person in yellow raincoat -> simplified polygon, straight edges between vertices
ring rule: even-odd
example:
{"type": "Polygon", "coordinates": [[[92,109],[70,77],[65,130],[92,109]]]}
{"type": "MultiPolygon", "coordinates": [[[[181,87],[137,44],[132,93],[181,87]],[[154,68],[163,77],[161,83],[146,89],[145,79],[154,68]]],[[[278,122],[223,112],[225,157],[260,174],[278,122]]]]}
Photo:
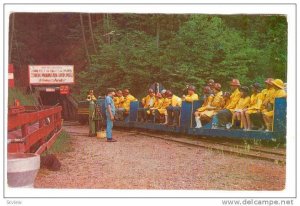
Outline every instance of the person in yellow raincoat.
{"type": "Polygon", "coordinates": [[[223,100],[223,93],[221,90],[221,84],[217,83],[214,83],[214,95],[209,97],[208,98],[207,105],[201,107],[200,110],[197,111],[197,117],[195,114],[196,127],[194,128],[201,128],[202,126],[202,121],[210,121],[211,119],[223,106],[224,101],[223,100]]]}
{"type": "Polygon", "coordinates": [[[253,129],[253,123],[250,118],[250,115],[253,115],[258,114],[256,119],[259,121],[259,116],[261,112],[263,98],[263,94],[260,92],[261,86],[259,83],[253,83],[255,84],[251,85],[252,90],[252,94],[250,98],[250,102],[248,107],[243,109],[243,111],[241,114],[241,118],[244,129],[245,130],[249,130],[253,129]]]}
{"type": "Polygon", "coordinates": [[[133,101],[137,101],[137,99],[133,96],[130,94],[129,89],[124,89],[126,90],[123,90],[124,101],[122,102],[120,102],[120,104],[119,108],[116,109],[116,119],[119,120],[123,120],[124,118],[124,114],[129,114],[130,108],[130,103],[133,101]]]}
{"type": "Polygon", "coordinates": [[[86,100],[89,101],[96,101],[97,100],[95,96],[94,95],[94,91],[91,89],[90,89],[87,96],[86,100]]]}
{"type": "Polygon", "coordinates": [[[124,97],[122,91],[120,90],[119,89],[116,93],[116,95],[113,99],[115,106],[115,108],[120,108],[122,105],[124,101],[124,97]]]}
{"type": "MultiPolygon", "coordinates": [[[[155,117],[155,111],[156,111],[161,108],[162,108],[163,102],[163,98],[161,94],[162,93],[157,93],[155,96],[155,101],[153,107],[151,107],[147,112],[148,117],[149,115],[149,119],[153,119],[153,117],[155,117]]],[[[155,118],[155,121],[159,122],[160,118],[158,116],[158,119],[155,118]]]]}
{"type": "Polygon", "coordinates": [[[164,120],[163,124],[167,124],[167,108],[171,103],[171,99],[167,98],[167,94],[168,96],[170,92],[169,90],[165,91],[164,90],[161,92],[162,96],[162,100],[161,107],[157,108],[154,113],[155,113],[155,119],[159,121],[156,122],[160,122],[161,116],[165,117],[164,118],[164,120]]]}
{"type": "Polygon", "coordinates": [[[232,124],[234,128],[239,128],[237,127],[243,128],[243,123],[241,121],[241,116],[244,109],[248,107],[250,103],[249,88],[247,86],[243,86],[240,88],[241,96],[241,97],[238,102],[234,110],[232,120],[232,124]]]}
{"type": "Polygon", "coordinates": [[[179,119],[181,107],[182,102],[181,98],[175,95],[169,90],[168,90],[166,94],[167,98],[170,99],[170,103],[168,107],[166,108],[167,110],[167,120],[166,124],[170,125],[171,126],[178,126],[179,122],[179,119]]]}
{"type": "MultiPolygon", "coordinates": [[[[229,92],[223,92],[223,93],[222,97],[223,96],[222,100],[223,100],[222,106],[223,104],[222,110],[225,109],[226,109],[226,108],[229,104],[230,103],[230,99],[231,93],[229,92]]],[[[212,129],[217,129],[218,127],[218,118],[217,114],[213,116],[212,119],[212,129]]]]}
{"type": "Polygon", "coordinates": [[[220,126],[222,127],[225,126],[228,130],[232,125],[231,126],[232,118],[232,114],[239,100],[241,95],[239,89],[241,85],[238,79],[232,79],[231,83],[230,84],[231,90],[233,91],[230,96],[229,102],[228,103],[224,109],[220,110],[215,116],[215,121],[213,121],[213,128],[216,128],[220,126]]]}
{"type": "Polygon", "coordinates": [[[124,101],[122,105],[123,106],[121,107],[125,109],[125,113],[129,113],[130,109],[130,103],[133,101],[137,101],[137,99],[132,95],[130,93],[129,89],[125,89],[123,92],[124,97],[124,101]]]}
{"type": "Polygon", "coordinates": [[[271,107],[267,109],[268,110],[263,112],[263,117],[265,124],[267,127],[266,131],[272,131],[273,129],[273,122],[274,110],[274,106],[275,98],[277,98],[286,97],[287,95],[285,90],[284,89],[284,85],[283,81],[279,79],[276,79],[271,82],[275,90],[275,92],[273,96],[271,97],[270,101],[271,107]]]}
{"type": "Polygon", "coordinates": [[[191,102],[198,100],[199,100],[199,98],[198,94],[195,93],[196,89],[195,86],[194,86],[191,85],[187,87],[188,94],[187,95],[183,95],[182,100],[182,101],[191,102]]]}
{"type": "Polygon", "coordinates": [[[203,90],[203,92],[204,94],[202,98],[203,98],[203,103],[200,108],[196,109],[195,113],[193,114],[196,116],[200,116],[200,112],[201,112],[205,111],[206,107],[211,104],[212,101],[214,96],[213,93],[213,92],[209,86],[205,86],[203,90]]]}
{"type": "Polygon", "coordinates": [[[275,79],[269,78],[265,81],[266,87],[261,93],[263,94],[263,97],[264,95],[262,106],[262,113],[266,112],[268,110],[272,110],[270,109],[271,105],[271,100],[275,93],[275,89],[272,84],[272,81],[275,79]]]}
{"type": "Polygon", "coordinates": [[[142,121],[143,122],[148,120],[147,116],[147,111],[154,106],[155,100],[155,94],[153,90],[154,89],[149,89],[148,91],[148,95],[142,99],[142,106],[143,106],[142,108],[138,108],[138,121],[142,121]]]}

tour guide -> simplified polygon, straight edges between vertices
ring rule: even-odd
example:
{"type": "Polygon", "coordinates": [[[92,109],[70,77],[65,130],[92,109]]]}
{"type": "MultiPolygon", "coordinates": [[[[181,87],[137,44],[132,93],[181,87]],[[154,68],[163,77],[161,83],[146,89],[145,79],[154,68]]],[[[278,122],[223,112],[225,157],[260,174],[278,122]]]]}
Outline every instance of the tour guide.
{"type": "Polygon", "coordinates": [[[112,138],[112,132],[113,124],[115,113],[115,107],[114,103],[113,98],[115,94],[115,89],[113,88],[108,88],[107,90],[107,94],[105,98],[105,102],[106,120],[107,125],[106,128],[106,132],[107,142],[116,142],[116,140],[112,138]]]}

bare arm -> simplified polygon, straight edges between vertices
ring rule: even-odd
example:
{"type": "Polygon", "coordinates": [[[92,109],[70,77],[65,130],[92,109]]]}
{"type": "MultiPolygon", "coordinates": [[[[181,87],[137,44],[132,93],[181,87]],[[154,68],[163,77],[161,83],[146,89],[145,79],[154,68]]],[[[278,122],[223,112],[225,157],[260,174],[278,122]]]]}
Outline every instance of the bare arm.
{"type": "Polygon", "coordinates": [[[111,122],[112,121],[114,120],[114,117],[111,110],[111,105],[108,105],[107,109],[110,115],[111,122]]]}

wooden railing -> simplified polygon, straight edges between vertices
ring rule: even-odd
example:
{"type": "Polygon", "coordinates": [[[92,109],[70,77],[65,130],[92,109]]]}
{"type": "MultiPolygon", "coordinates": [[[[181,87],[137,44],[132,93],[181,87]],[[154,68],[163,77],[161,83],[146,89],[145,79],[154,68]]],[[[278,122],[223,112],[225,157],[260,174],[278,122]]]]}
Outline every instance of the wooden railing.
{"type": "Polygon", "coordinates": [[[59,135],[61,131],[61,126],[62,122],[61,117],[61,113],[62,107],[60,106],[43,108],[43,109],[36,111],[35,107],[25,107],[25,112],[24,110],[18,113],[9,114],[8,119],[8,153],[22,153],[33,152],[37,154],[41,154],[44,151],[52,146],[56,139],[59,135]]]}

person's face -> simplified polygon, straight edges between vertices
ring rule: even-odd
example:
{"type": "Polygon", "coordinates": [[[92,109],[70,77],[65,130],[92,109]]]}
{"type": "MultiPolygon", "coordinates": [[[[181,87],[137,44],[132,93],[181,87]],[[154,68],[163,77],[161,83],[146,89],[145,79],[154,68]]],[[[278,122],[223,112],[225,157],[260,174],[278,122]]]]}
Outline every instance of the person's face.
{"type": "Polygon", "coordinates": [[[125,91],[124,96],[125,97],[127,97],[129,93],[126,93],[125,91]]]}
{"type": "Polygon", "coordinates": [[[244,97],[245,97],[246,93],[243,91],[241,91],[241,96],[244,97]]]}
{"type": "Polygon", "coordinates": [[[114,96],[117,94],[115,92],[111,92],[111,95],[114,96]]]}
{"type": "Polygon", "coordinates": [[[193,95],[194,93],[194,91],[192,90],[188,90],[188,95],[193,95]]]}
{"type": "Polygon", "coordinates": [[[93,94],[93,90],[91,90],[90,89],[89,94],[93,94]]]}
{"type": "Polygon", "coordinates": [[[154,97],[155,96],[154,92],[149,92],[150,97],[154,97]]]}
{"type": "Polygon", "coordinates": [[[120,91],[115,94],[119,97],[123,96],[122,95],[122,91],[121,93],[120,91]]]}
{"type": "Polygon", "coordinates": [[[232,91],[233,91],[237,90],[235,89],[239,87],[232,85],[230,87],[232,91]]]}

